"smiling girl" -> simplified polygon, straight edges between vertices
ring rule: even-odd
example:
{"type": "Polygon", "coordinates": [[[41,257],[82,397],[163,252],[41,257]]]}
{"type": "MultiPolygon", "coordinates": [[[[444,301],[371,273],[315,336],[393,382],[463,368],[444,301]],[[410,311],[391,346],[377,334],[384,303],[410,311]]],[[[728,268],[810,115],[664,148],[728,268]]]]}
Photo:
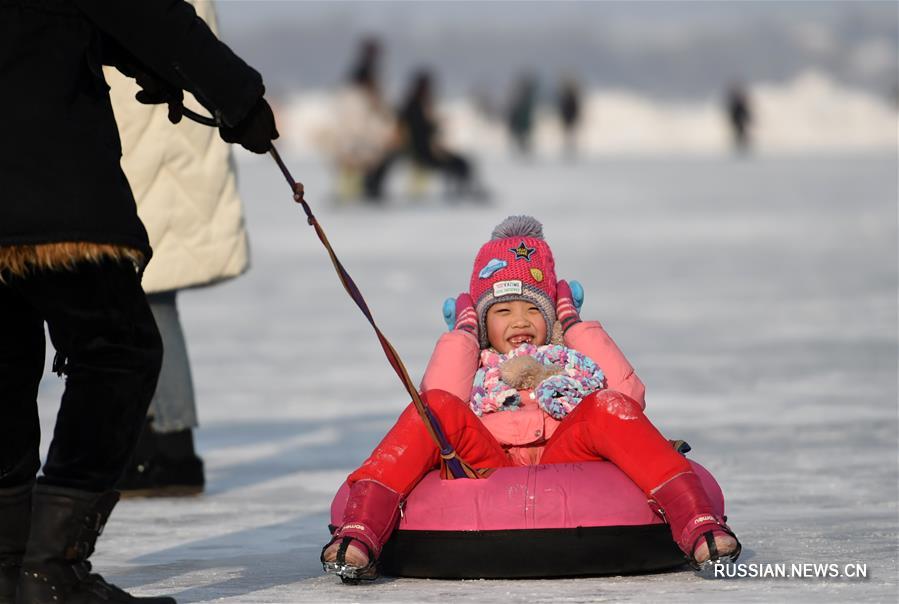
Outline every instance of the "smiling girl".
{"type": "MultiPolygon", "coordinates": [[[[672,537],[690,562],[697,564],[720,558],[736,559],[741,547],[733,532],[716,513],[692,468],[643,414],[645,388],[627,360],[599,322],[581,322],[568,282],[556,279],[553,254],[543,238],[542,225],[530,216],[509,217],[494,229],[492,239],[482,246],[476,258],[468,292],[455,298],[455,327],[439,339],[421,384],[422,397],[460,457],[475,469],[604,460],[614,463],[645,493],[651,505],[671,525],[672,537]]],[[[349,476],[350,492],[343,520],[322,552],[323,569],[349,579],[376,579],[376,560],[396,523],[401,502],[426,473],[440,466],[440,453],[411,404],[367,460],[349,476]]]]}

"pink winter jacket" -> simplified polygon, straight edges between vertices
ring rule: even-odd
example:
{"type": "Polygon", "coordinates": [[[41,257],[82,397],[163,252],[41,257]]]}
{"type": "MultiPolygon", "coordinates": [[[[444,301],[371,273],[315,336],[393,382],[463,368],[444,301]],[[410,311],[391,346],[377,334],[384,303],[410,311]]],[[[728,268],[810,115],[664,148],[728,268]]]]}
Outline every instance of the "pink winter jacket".
{"type": "MultiPolygon", "coordinates": [[[[538,407],[531,390],[524,390],[520,392],[522,404],[518,410],[484,414],[480,419],[503,447],[516,465],[528,465],[538,463],[546,443],[560,423],[538,407]]],[[[475,374],[479,367],[480,350],[476,336],[461,330],[455,330],[443,334],[437,342],[421,383],[421,391],[436,389],[447,391],[468,404],[475,374]]],[[[645,408],[645,387],[619,348],[598,322],[581,322],[570,328],[564,339],[564,345],[588,356],[599,366],[606,378],[608,389],[628,395],[645,408]]]]}

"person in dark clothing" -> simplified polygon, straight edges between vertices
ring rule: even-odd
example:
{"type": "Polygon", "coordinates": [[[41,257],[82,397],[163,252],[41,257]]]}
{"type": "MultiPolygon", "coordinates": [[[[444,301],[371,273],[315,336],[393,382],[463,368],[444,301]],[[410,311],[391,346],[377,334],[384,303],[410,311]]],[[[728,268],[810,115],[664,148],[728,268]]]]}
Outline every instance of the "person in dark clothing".
{"type": "Polygon", "coordinates": [[[0,203],[0,434],[0,603],[72,603],[175,602],[170,598],[135,598],[92,573],[89,557],[119,495],[112,489],[127,463],[156,385],[163,347],[139,280],[152,252],[127,181],[119,165],[121,149],[101,64],[112,64],[141,84],[138,100],[148,104],[168,103],[170,120],[180,120],[182,90],[191,91],[218,121],[221,138],[262,154],[278,135],[260,75],[217,39],[183,0],[136,0],[128,3],[99,0],[3,0],[0,4],[0,136],[0,164],[4,185],[0,203]],[[67,381],[42,477],[36,479],[40,435],[36,399],[44,362],[44,322],[57,353],[52,368],[67,381]]]}
{"type": "Polygon", "coordinates": [[[422,70],[415,77],[406,100],[399,114],[400,122],[405,131],[406,143],[414,161],[422,166],[434,168],[444,172],[460,193],[467,187],[471,172],[470,163],[465,157],[446,148],[439,139],[439,129],[434,112],[433,83],[431,73],[422,70]]]}
{"type": "Polygon", "coordinates": [[[377,38],[371,37],[367,37],[361,41],[357,59],[350,71],[349,82],[354,85],[371,90],[380,95],[380,71],[381,43],[377,38]]]}
{"type": "Polygon", "coordinates": [[[576,81],[569,77],[562,80],[557,99],[557,106],[564,133],[565,141],[565,150],[568,155],[573,155],[576,151],[576,136],[581,114],[581,109],[580,90],[576,81]]]}
{"type": "Polygon", "coordinates": [[[519,151],[523,154],[530,154],[532,147],[533,118],[537,100],[537,80],[533,75],[527,74],[520,78],[515,87],[509,107],[507,120],[509,131],[519,151]]]}
{"type": "Polygon", "coordinates": [[[387,154],[376,168],[365,176],[365,189],[368,196],[376,198],[381,197],[383,181],[389,168],[399,156],[408,155],[414,163],[422,167],[437,170],[444,174],[448,182],[450,195],[459,196],[467,194],[482,195],[474,183],[471,163],[466,157],[447,148],[440,140],[440,134],[434,107],[433,78],[429,70],[419,70],[413,77],[405,100],[397,114],[403,142],[400,150],[387,154]]]}
{"type": "Polygon", "coordinates": [[[726,101],[726,110],[731,126],[735,151],[739,153],[744,153],[748,151],[751,144],[749,130],[753,117],[749,98],[744,88],[739,84],[732,84],[728,91],[726,101]]]}

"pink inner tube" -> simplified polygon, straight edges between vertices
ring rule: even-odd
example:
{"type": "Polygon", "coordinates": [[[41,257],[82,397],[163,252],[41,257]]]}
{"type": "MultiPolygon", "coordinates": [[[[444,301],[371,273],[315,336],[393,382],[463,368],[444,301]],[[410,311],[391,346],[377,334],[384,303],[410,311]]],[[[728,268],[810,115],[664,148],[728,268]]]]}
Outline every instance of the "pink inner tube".
{"type": "MultiPolygon", "coordinates": [[[[427,474],[408,496],[398,526],[385,546],[378,564],[385,575],[450,579],[469,578],[541,578],[658,572],[682,567],[686,559],[674,543],[667,525],[649,507],[646,496],[618,467],[607,461],[500,468],[485,480],[441,480],[437,471],[427,474]],[[540,551],[540,556],[513,556],[509,552],[540,551]]],[[[714,477],[698,463],[690,461],[717,514],[724,515],[724,497],[714,477]]],[[[340,526],[350,487],[344,483],[332,502],[331,525],[340,526]]]]}
{"type": "MultiPolygon", "coordinates": [[[[619,468],[610,462],[598,461],[577,463],[525,466],[498,469],[485,480],[441,480],[437,471],[428,473],[408,496],[397,529],[415,531],[483,531],[496,530],[647,525],[664,523],[649,507],[646,496],[619,468]]],[[[704,467],[693,461],[689,462],[699,477],[717,514],[724,515],[724,498],[718,483],[704,467]]],[[[350,486],[345,483],[336,494],[331,507],[331,523],[337,527],[341,524],[350,486]]]]}

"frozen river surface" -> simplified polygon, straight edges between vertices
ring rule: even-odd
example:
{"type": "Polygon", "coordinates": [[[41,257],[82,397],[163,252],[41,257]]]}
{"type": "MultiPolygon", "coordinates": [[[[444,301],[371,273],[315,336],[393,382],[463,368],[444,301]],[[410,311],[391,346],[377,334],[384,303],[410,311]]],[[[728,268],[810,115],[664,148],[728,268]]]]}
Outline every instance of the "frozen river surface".
{"type": "MultiPolygon", "coordinates": [[[[317,162],[288,159],[346,267],[355,278],[381,326],[403,356],[412,375],[419,377],[442,326],[441,301],[466,287],[472,260],[494,225],[510,213],[531,213],[543,221],[561,276],[580,280],[586,289],[585,317],[601,319],[647,384],[648,414],[666,435],[690,441],[694,457],[717,475],[726,495],[731,523],[744,544],[743,563],[866,563],[868,579],[716,579],[686,571],[649,576],[533,581],[445,581],[384,578],[369,586],[349,587],[321,573],[318,561],[333,492],[388,428],[407,400],[363,317],[346,297],[315,235],[295,206],[273,162],[241,155],[241,184],[253,246],[253,268],[245,277],[219,287],[183,293],[180,302],[192,357],[202,425],[197,438],[208,469],[208,492],[197,499],[125,501],[118,506],[99,544],[95,566],[109,577],[143,595],[170,593],[181,602],[503,602],[796,602],[897,601],[897,178],[895,154],[861,156],[584,160],[580,162],[489,160],[481,168],[494,197],[490,205],[447,204],[437,195],[419,202],[399,198],[382,209],[331,203],[331,173],[317,162]]],[[[49,435],[61,383],[49,374],[40,392],[44,433],[49,435]]],[[[405,191],[408,178],[397,172],[391,186],[405,191]]]]}

